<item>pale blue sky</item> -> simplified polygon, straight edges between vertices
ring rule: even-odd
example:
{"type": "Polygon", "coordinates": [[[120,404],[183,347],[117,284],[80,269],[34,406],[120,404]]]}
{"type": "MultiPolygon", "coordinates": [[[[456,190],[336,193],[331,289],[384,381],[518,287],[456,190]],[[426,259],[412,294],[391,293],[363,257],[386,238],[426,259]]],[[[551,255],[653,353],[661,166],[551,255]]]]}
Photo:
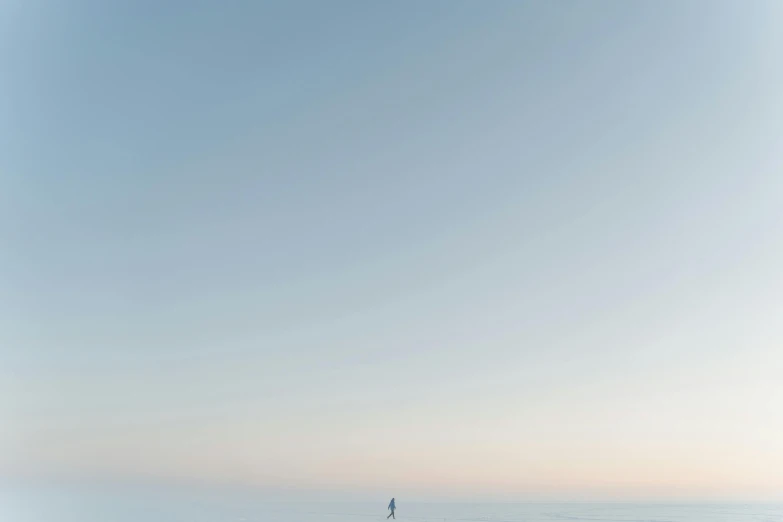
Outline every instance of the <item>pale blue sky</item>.
{"type": "Polygon", "coordinates": [[[771,498],[783,491],[783,386],[783,277],[783,157],[783,8],[779,2],[260,2],[56,1],[0,3],[0,416],[0,474],[8,478],[142,477],[284,487],[443,495],[771,498]]]}

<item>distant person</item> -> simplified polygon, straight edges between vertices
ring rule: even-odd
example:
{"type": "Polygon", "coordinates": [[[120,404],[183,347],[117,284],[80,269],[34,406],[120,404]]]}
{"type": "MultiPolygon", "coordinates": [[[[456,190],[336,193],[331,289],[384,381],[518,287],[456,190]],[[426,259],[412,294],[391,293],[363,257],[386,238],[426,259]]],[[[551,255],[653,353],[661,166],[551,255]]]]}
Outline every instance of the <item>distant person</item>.
{"type": "Polygon", "coordinates": [[[389,516],[387,516],[387,519],[392,518],[396,520],[395,511],[396,507],[394,498],[392,498],[388,507],[388,508],[391,512],[389,516]]]}

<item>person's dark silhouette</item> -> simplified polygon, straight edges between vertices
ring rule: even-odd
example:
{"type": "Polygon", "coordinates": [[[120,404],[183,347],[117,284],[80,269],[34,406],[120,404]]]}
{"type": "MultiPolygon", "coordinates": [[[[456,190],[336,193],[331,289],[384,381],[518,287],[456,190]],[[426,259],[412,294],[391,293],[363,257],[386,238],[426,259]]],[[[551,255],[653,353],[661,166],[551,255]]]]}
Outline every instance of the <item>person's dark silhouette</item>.
{"type": "Polygon", "coordinates": [[[387,516],[387,519],[390,518],[396,519],[395,512],[396,507],[394,498],[392,498],[388,507],[388,508],[391,512],[389,516],[387,516]]]}

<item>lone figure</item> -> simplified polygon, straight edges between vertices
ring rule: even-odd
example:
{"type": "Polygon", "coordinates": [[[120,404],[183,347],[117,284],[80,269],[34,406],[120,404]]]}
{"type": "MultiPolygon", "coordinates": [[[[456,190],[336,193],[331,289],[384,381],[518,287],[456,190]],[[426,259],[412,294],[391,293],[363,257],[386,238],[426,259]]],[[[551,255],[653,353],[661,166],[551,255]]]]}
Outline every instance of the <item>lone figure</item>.
{"type": "Polygon", "coordinates": [[[389,516],[387,516],[387,519],[392,518],[396,520],[395,511],[396,507],[394,498],[392,498],[388,507],[388,508],[391,512],[389,516]]]}

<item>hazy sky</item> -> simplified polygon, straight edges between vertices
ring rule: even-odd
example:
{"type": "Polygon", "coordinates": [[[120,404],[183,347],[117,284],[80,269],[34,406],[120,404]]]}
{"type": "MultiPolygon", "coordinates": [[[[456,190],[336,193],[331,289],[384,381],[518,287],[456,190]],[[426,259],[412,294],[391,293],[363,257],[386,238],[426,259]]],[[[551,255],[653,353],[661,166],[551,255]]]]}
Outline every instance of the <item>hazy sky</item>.
{"type": "Polygon", "coordinates": [[[783,4],[774,0],[741,2],[297,1],[10,1],[0,4],[0,474],[6,480],[90,478],[181,481],[418,496],[533,498],[781,498],[783,474],[783,4]]]}

